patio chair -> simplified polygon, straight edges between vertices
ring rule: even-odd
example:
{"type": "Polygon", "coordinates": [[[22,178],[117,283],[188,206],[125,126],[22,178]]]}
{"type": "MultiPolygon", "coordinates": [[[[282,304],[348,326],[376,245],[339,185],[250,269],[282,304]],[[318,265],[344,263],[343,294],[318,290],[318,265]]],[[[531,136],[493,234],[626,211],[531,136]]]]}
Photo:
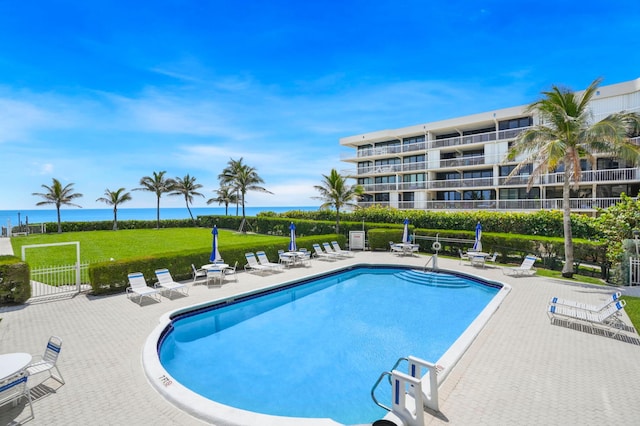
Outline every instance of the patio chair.
{"type": "Polygon", "coordinates": [[[202,278],[206,279],[207,274],[205,269],[201,269],[196,268],[194,264],[191,264],[193,281],[195,283],[198,279],[202,279],[202,278]]]}
{"type": "Polygon", "coordinates": [[[215,266],[206,269],[207,279],[207,286],[215,285],[222,286],[224,277],[224,271],[220,268],[215,266]]]}
{"type": "MultiPolygon", "coordinates": [[[[0,406],[12,402],[16,403],[22,397],[27,398],[31,414],[30,417],[24,420],[29,420],[34,418],[34,414],[30,390],[27,386],[28,375],[27,371],[23,370],[9,377],[0,382],[0,406]]],[[[20,424],[21,424],[25,421],[21,421],[20,424]]],[[[14,422],[9,423],[13,424],[14,422]]]]}
{"type": "Polygon", "coordinates": [[[498,252],[494,252],[493,255],[485,260],[485,264],[488,263],[490,263],[494,265],[496,264],[497,257],[499,254],[498,252]]]}
{"type": "Polygon", "coordinates": [[[283,269],[283,265],[279,263],[270,262],[265,252],[263,251],[257,251],[256,254],[259,264],[268,268],[269,268],[274,271],[280,271],[283,269]]]}
{"type": "Polygon", "coordinates": [[[519,267],[509,267],[503,268],[503,273],[506,275],[518,277],[525,276],[531,276],[536,274],[536,270],[532,269],[537,259],[537,257],[533,255],[527,255],[524,259],[522,263],[519,267]]]}
{"type": "Polygon", "coordinates": [[[394,242],[390,241],[389,240],[390,250],[390,251],[397,254],[398,253],[403,253],[403,248],[398,246],[394,242]]]}
{"type": "Polygon", "coordinates": [[[625,326],[618,314],[626,305],[625,300],[619,300],[600,311],[596,312],[563,305],[549,305],[547,312],[552,324],[559,320],[563,320],[575,324],[583,324],[589,327],[592,331],[597,328],[608,332],[612,332],[615,337],[625,326]]]}
{"type": "Polygon", "coordinates": [[[238,280],[236,272],[237,272],[238,261],[236,261],[234,265],[235,266],[230,266],[226,268],[223,270],[224,276],[223,278],[227,276],[233,276],[234,280],[237,282],[238,280]]]}
{"type": "Polygon", "coordinates": [[[43,356],[37,355],[33,356],[32,361],[25,369],[29,376],[33,376],[40,373],[48,372],[50,377],[62,384],[66,384],[57,366],[57,360],[61,350],[62,340],[56,336],[51,336],[48,341],[43,356]],[[57,376],[52,373],[53,369],[57,374],[57,376]]]}
{"type": "Polygon", "coordinates": [[[169,290],[169,298],[173,291],[181,292],[183,295],[188,296],[188,287],[184,284],[178,283],[174,281],[168,269],[164,268],[162,269],[155,270],[155,274],[158,281],[154,286],[156,288],[160,287],[160,290],[169,290]]]}
{"type": "Polygon", "coordinates": [[[286,267],[290,267],[294,265],[296,260],[294,256],[288,255],[286,255],[284,250],[278,250],[279,263],[286,267]]]}
{"type": "Polygon", "coordinates": [[[331,244],[335,252],[343,255],[349,257],[354,257],[355,255],[356,254],[349,250],[344,250],[342,249],[337,241],[332,241],[331,244]]]}
{"type": "Polygon", "coordinates": [[[310,263],[312,254],[305,248],[299,248],[298,251],[300,255],[298,259],[302,264],[306,266],[310,266],[310,263]]]}
{"type": "Polygon", "coordinates": [[[245,253],[245,257],[247,262],[244,267],[245,271],[250,272],[256,272],[260,273],[265,272],[269,272],[273,269],[267,267],[260,264],[259,263],[254,253],[250,251],[249,253],[245,253]]]}
{"type": "Polygon", "coordinates": [[[328,260],[332,261],[337,259],[337,256],[329,254],[328,254],[322,250],[319,244],[315,243],[314,242],[313,246],[316,257],[320,259],[328,260]]]}
{"type": "Polygon", "coordinates": [[[473,266],[480,266],[484,268],[485,267],[486,257],[485,258],[486,252],[485,254],[481,254],[467,253],[469,260],[470,264],[473,266]]]}
{"type": "Polygon", "coordinates": [[[128,274],[129,286],[126,290],[126,295],[130,298],[134,295],[139,295],[139,304],[142,305],[142,298],[146,297],[157,300],[160,303],[159,290],[148,286],[147,287],[146,281],[142,273],[138,272],[128,274]]]}
{"type": "Polygon", "coordinates": [[[461,249],[458,249],[459,255],[460,257],[459,264],[462,264],[463,261],[469,261],[469,257],[468,253],[463,253],[461,249]]]}
{"type": "Polygon", "coordinates": [[[549,305],[562,305],[579,309],[595,312],[599,312],[606,308],[610,305],[618,301],[621,296],[621,292],[614,293],[601,304],[597,305],[587,304],[571,300],[554,297],[550,300],[549,305]]]}

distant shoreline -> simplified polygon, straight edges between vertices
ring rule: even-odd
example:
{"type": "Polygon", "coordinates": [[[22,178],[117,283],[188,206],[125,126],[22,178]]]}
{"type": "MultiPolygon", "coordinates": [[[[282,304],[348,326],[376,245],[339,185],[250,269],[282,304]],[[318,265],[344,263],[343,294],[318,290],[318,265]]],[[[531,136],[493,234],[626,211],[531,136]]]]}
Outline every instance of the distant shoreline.
{"type": "MultiPolygon", "coordinates": [[[[0,210],[0,226],[19,226],[17,225],[57,222],[57,214],[55,209],[33,209],[29,210],[0,210]]],[[[113,221],[113,209],[109,208],[101,209],[70,208],[61,208],[61,222],[113,221]]],[[[137,220],[156,220],[157,209],[153,208],[118,208],[118,221],[137,220]]],[[[246,216],[255,216],[259,213],[268,211],[278,213],[282,213],[293,210],[310,211],[319,210],[318,206],[251,207],[245,206],[246,216]]],[[[168,220],[190,219],[189,213],[186,207],[160,207],[160,220],[168,220]]],[[[193,217],[209,215],[225,215],[225,207],[191,207],[193,217]]],[[[228,208],[228,216],[236,216],[236,208],[234,204],[228,208]]],[[[238,211],[238,215],[242,214],[241,206],[238,211]]]]}

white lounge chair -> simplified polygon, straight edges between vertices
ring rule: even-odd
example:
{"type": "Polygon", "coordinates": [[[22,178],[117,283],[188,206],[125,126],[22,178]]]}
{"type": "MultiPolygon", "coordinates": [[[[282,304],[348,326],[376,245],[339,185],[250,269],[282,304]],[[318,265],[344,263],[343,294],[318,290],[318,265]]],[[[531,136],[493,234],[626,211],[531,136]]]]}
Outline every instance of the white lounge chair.
{"type": "Polygon", "coordinates": [[[316,257],[320,259],[331,260],[329,261],[337,260],[337,256],[335,255],[329,254],[325,252],[321,249],[320,245],[314,242],[313,246],[316,257]]]}
{"type": "Polygon", "coordinates": [[[257,251],[256,254],[259,264],[268,268],[269,268],[274,271],[280,271],[283,269],[283,265],[279,263],[270,262],[265,252],[263,251],[257,251]]]}
{"type": "Polygon", "coordinates": [[[62,384],[66,384],[57,366],[57,360],[61,350],[62,340],[56,336],[51,336],[47,343],[43,356],[37,355],[33,356],[32,362],[25,368],[30,377],[43,372],[48,372],[50,377],[62,384]],[[53,374],[52,370],[56,370],[57,376],[53,374]]]}
{"type": "Polygon", "coordinates": [[[347,257],[354,257],[355,253],[349,250],[344,250],[342,249],[337,241],[332,241],[331,244],[335,252],[343,255],[347,257]]]}
{"type": "Polygon", "coordinates": [[[390,249],[391,252],[398,254],[398,253],[402,254],[404,251],[404,249],[400,246],[391,241],[389,241],[390,249]]]}
{"type": "Polygon", "coordinates": [[[224,271],[220,268],[215,265],[211,265],[213,266],[206,268],[207,278],[207,286],[215,285],[222,286],[224,277],[224,271]]]}
{"type": "Polygon", "coordinates": [[[142,298],[146,297],[160,301],[159,292],[157,289],[147,286],[146,281],[142,273],[138,272],[128,274],[129,286],[126,290],[127,295],[130,299],[134,294],[139,296],[139,304],[142,305],[142,298]]]}
{"type": "Polygon", "coordinates": [[[618,314],[626,305],[625,300],[619,300],[598,312],[590,311],[564,305],[549,305],[547,312],[552,324],[558,320],[563,320],[575,323],[582,323],[590,327],[591,329],[598,328],[613,332],[613,336],[617,335],[625,325],[620,319],[618,314]]]}
{"type": "Polygon", "coordinates": [[[191,265],[192,269],[192,274],[194,284],[198,279],[206,279],[207,275],[205,269],[200,269],[196,268],[194,264],[191,265]]]}
{"type": "MultiPolygon", "coordinates": [[[[1,381],[0,382],[0,406],[4,405],[10,402],[16,403],[22,397],[26,398],[29,405],[31,415],[19,423],[23,425],[24,420],[34,419],[34,414],[30,390],[27,386],[28,374],[25,370],[23,370],[1,381]]],[[[11,422],[8,424],[13,424],[16,422],[11,422]]]]}
{"type": "Polygon", "coordinates": [[[156,288],[160,287],[160,290],[169,290],[169,298],[174,290],[175,291],[180,292],[186,296],[188,293],[188,287],[184,284],[178,283],[174,281],[168,269],[165,268],[161,269],[155,270],[155,274],[158,281],[155,285],[155,289],[156,288]]]}
{"type": "Polygon", "coordinates": [[[536,274],[536,270],[532,269],[537,259],[538,258],[532,255],[527,255],[524,259],[522,263],[519,267],[509,267],[503,268],[503,273],[506,275],[519,277],[522,276],[531,276],[536,274]]]}
{"type": "Polygon", "coordinates": [[[622,294],[619,292],[614,293],[605,301],[602,304],[598,305],[587,304],[571,300],[554,297],[550,300],[549,305],[562,305],[580,309],[595,312],[599,312],[606,308],[620,299],[621,295],[622,294]]]}
{"type": "Polygon", "coordinates": [[[338,258],[345,258],[348,256],[346,255],[338,252],[333,249],[331,245],[327,242],[325,242],[321,244],[327,254],[332,255],[338,258]]]}
{"type": "Polygon", "coordinates": [[[267,267],[260,264],[259,263],[254,253],[250,252],[251,253],[245,253],[245,257],[247,262],[244,267],[245,271],[252,272],[258,272],[260,273],[265,272],[269,272],[273,269],[267,267]]]}

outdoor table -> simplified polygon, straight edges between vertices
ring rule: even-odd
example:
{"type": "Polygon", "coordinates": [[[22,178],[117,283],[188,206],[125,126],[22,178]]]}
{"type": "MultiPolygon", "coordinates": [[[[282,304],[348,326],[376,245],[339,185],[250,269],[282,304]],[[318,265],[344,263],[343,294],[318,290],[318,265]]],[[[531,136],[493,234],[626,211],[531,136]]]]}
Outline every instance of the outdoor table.
{"type": "Polygon", "coordinates": [[[229,268],[229,265],[225,263],[217,263],[213,264],[206,264],[202,266],[202,269],[208,270],[209,269],[219,269],[224,271],[225,269],[229,268]]]}
{"type": "Polygon", "coordinates": [[[11,353],[0,355],[0,382],[9,377],[10,377],[26,368],[32,359],[31,355],[27,353],[11,353]]]}
{"type": "Polygon", "coordinates": [[[402,255],[408,254],[412,254],[412,250],[414,245],[410,243],[398,243],[394,244],[394,246],[400,249],[399,254],[404,254],[402,255]]]}
{"type": "Polygon", "coordinates": [[[485,252],[473,251],[467,251],[467,254],[469,258],[469,262],[473,265],[480,265],[484,267],[486,258],[490,256],[490,254],[485,252]]]}

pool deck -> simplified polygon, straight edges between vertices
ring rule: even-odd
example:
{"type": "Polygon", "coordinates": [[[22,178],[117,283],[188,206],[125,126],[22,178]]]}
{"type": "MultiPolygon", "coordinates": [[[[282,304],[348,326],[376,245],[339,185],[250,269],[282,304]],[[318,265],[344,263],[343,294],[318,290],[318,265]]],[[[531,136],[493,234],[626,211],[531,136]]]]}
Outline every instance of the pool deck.
{"type": "MultiPolygon", "coordinates": [[[[476,268],[455,260],[441,258],[438,265],[443,269],[457,270],[508,283],[512,286],[512,291],[440,387],[440,413],[426,415],[428,425],[476,425],[601,424],[633,425],[640,419],[640,406],[637,395],[640,390],[640,345],[550,324],[546,311],[548,300],[554,296],[594,303],[602,302],[616,288],[573,284],[542,277],[514,278],[503,275],[501,268],[476,268]]],[[[385,263],[424,266],[426,257],[400,257],[384,252],[357,252],[355,258],[333,262],[314,260],[309,268],[293,268],[281,273],[263,277],[242,272],[238,274],[238,282],[229,282],[221,288],[208,288],[204,285],[191,286],[189,296],[144,303],[140,306],[122,294],[98,297],[82,294],[67,299],[0,308],[0,353],[19,352],[41,354],[50,335],[59,335],[64,342],[58,364],[66,382],[63,386],[50,379],[33,388],[35,419],[28,421],[29,425],[107,424],[199,425],[203,423],[178,409],[163,399],[148,382],[141,365],[141,353],[146,338],[157,325],[161,315],[175,309],[301,277],[353,263],[385,263]]],[[[22,400],[16,408],[8,404],[0,407],[0,424],[18,424],[29,415],[22,400]]],[[[640,288],[622,288],[623,293],[640,296],[640,288]]]]}

